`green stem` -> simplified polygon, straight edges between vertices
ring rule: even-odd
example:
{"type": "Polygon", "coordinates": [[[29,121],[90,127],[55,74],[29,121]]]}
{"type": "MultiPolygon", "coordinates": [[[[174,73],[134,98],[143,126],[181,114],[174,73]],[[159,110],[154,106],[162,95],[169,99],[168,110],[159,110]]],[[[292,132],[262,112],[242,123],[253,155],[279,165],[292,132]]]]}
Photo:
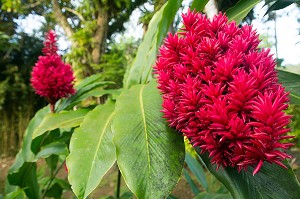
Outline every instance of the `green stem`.
{"type": "Polygon", "coordinates": [[[121,173],[118,167],[118,172],[117,183],[116,198],[119,199],[120,198],[120,194],[121,182],[121,173]]]}
{"type": "Polygon", "coordinates": [[[46,193],[50,187],[54,179],[58,173],[60,169],[61,169],[65,162],[64,160],[62,163],[57,169],[53,176],[51,174],[51,177],[46,188],[44,192],[43,191],[42,199],[44,199],[46,195],[46,193]]]}

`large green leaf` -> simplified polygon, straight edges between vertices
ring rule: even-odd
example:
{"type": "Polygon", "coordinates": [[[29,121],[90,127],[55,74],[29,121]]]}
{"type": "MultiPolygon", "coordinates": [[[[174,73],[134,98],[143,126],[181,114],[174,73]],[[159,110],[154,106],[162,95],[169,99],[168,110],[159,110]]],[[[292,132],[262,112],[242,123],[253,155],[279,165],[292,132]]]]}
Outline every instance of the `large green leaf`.
{"type": "MultiPolygon", "coordinates": [[[[30,121],[25,131],[25,133],[23,139],[22,147],[20,151],[19,150],[20,155],[19,157],[24,159],[22,160],[29,162],[33,160],[34,158],[34,154],[31,149],[32,137],[32,135],[34,131],[40,124],[43,120],[46,115],[50,113],[50,109],[49,106],[46,106],[38,111],[35,115],[30,121]]],[[[15,162],[19,161],[18,160],[17,158],[15,162]]],[[[14,167],[14,166],[15,165],[11,166],[14,167]]]]}
{"type": "Polygon", "coordinates": [[[231,193],[234,199],[261,199],[259,198],[268,199],[298,199],[300,195],[300,185],[288,163],[284,162],[288,169],[285,169],[275,164],[272,164],[265,162],[263,166],[259,172],[253,176],[252,173],[254,169],[250,167],[247,172],[243,171],[238,173],[237,169],[228,167],[224,169],[222,167],[216,172],[216,166],[210,163],[210,159],[206,153],[200,155],[210,171],[212,173],[222,182],[231,193]]]}
{"type": "Polygon", "coordinates": [[[148,29],[141,44],[138,49],[137,54],[133,63],[126,73],[124,79],[124,87],[128,88],[135,84],[144,83],[152,79],[152,67],[155,62],[158,49],[168,31],[177,11],[181,5],[182,0],[169,0],[160,10],[155,13],[149,24],[148,29]]]}
{"type": "Polygon", "coordinates": [[[115,114],[113,122],[113,129],[115,133],[114,141],[117,151],[117,159],[118,165],[127,185],[138,198],[164,198],[169,194],[178,181],[182,171],[185,151],[184,146],[183,137],[168,127],[160,110],[162,109],[161,105],[162,101],[161,97],[156,87],[158,85],[153,81],[147,85],[138,85],[134,86],[129,90],[125,91],[117,98],[115,114]]]}
{"type": "Polygon", "coordinates": [[[286,90],[290,92],[290,97],[291,103],[300,105],[300,75],[288,72],[287,71],[277,70],[279,82],[281,82],[286,89],[286,90]]]}
{"type": "Polygon", "coordinates": [[[68,178],[74,192],[78,198],[86,198],[97,186],[100,182],[102,178],[116,160],[115,149],[112,141],[113,135],[111,128],[111,122],[114,110],[114,103],[110,101],[104,105],[99,105],[94,109],[88,113],[79,128],[76,129],[71,139],[70,146],[70,154],[67,158],[67,165],[69,172],[68,178]]]}
{"type": "Polygon", "coordinates": [[[230,8],[226,11],[226,14],[230,22],[231,21],[236,21],[237,24],[239,24],[247,15],[250,11],[256,4],[260,2],[260,0],[240,0],[236,5],[230,8]]]}
{"type": "Polygon", "coordinates": [[[57,128],[67,128],[79,126],[79,125],[82,121],[84,117],[90,110],[88,109],[78,109],[80,110],[72,111],[68,111],[57,113],[50,113],[44,117],[42,121],[40,123],[35,129],[32,136],[33,139],[41,135],[50,130],[53,130],[57,128]]]}

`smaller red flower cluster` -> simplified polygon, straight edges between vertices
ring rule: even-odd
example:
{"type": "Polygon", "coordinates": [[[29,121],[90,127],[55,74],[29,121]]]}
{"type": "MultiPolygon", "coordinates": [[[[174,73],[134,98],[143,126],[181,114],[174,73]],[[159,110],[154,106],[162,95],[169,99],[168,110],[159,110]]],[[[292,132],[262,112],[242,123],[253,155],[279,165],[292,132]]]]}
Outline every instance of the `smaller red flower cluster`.
{"type": "Polygon", "coordinates": [[[51,30],[46,34],[46,39],[44,43],[44,47],[42,50],[44,56],[40,56],[39,59],[33,68],[31,75],[31,85],[35,90],[37,94],[41,96],[46,98],[49,103],[53,105],[60,99],[64,97],[68,97],[70,95],[75,93],[75,91],[73,83],[75,78],[74,77],[72,69],[70,65],[64,63],[61,58],[57,53],[58,49],[56,45],[56,34],[51,30]]]}
{"type": "Polygon", "coordinates": [[[291,129],[285,128],[291,118],[283,112],[288,106],[288,94],[278,82],[275,70],[275,62],[267,49],[258,50],[259,41],[258,36],[251,26],[246,25],[240,28],[233,22],[229,22],[225,15],[220,14],[211,21],[201,14],[189,11],[183,18],[184,27],[180,33],[173,35],[169,34],[160,50],[160,54],[155,66],[160,90],[163,95],[163,112],[171,126],[186,135],[194,146],[200,146],[203,152],[208,152],[211,158],[211,162],[224,167],[237,167],[238,171],[245,170],[250,166],[255,167],[253,175],[259,171],[264,161],[277,164],[285,168],[281,160],[291,157],[279,149],[288,149],[293,143],[282,143],[281,140],[292,137],[284,135],[291,129]]]}

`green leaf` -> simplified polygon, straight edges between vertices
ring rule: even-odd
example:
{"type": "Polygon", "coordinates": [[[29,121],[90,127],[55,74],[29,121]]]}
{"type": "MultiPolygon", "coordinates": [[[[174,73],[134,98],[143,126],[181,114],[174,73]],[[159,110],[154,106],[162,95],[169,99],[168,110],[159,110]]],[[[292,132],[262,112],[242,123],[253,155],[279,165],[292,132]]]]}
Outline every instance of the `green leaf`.
{"type": "Polygon", "coordinates": [[[8,194],[3,198],[6,199],[26,199],[26,195],[24,191],[24,189],[22,189],[18,188],[17,190],[8,194]]]}
{"type": "Polygon", "coordinates": [[[193,193],[195,195],[199,194],[200,192],[199,188],[197,186],[190,176],[188,172],[188,170],[187,172],[185,168],[183,171],[183,173],[189,185],[190,186],[193,193]]]}
{"type": "Polygon", "coordinates": [[[174,18],[177,11],[181,5],[182,0],[169,0],[162,6],[160,10],[155,13],[149,24],[148,29],[145,35],[143,40],[138,49],[137,54],[135,58],[131,67],[126,72],[123,83],[125,88],[129,88],[133,85],[141,83],[145,83],[152,79],[152,67],[155,62],[158,49],[167,33],[169,28],[172,23],[174,18]]]}
{"type": "Polygon", "coordinates": [[[32,136],[33,132],[41,122],[46,115],[50,112],[49,105],[37,111],[35,115],[30,121],[25,131],[21,150],[18,153],[12,166],[10,167],[7,178],[9,182],[9,185],[15,185],[21,187],[25,187],[28,183],[30,186],[25,190],[26,194],[31,196],[34,198],[38,198],[38,194],[39,190],[36,188],[37,184],[36,179],[36,175],[34,170],[36,167],[35,163],[28,163],[34,160],[36,151],[32,151],[31,147],[32,141],[32,136]],[[32,175],[32,178],[27,179],[27,175],[32,175]]]}
{"type": "Polygon", "coordinates": [[[276,1],[270,6],[265,14],[266,15],[271,12],[274,11],[282,9],[296,2],[300,2],[300,0],[278,0],[276,1]]]}
{"type": "Polygon", "coordinates": [[[78,109],[80,110],[73,111],[69,111],[57,113],[50,113],[44,117],[42,121],[40,122],[39,126],[37,126],[33,133],[32,138],[33,139],[41,135],[50,130],[53,130],[57,128],[64,128],[75,127],[79,125],[82,121],[84,117],[89,111],[89,109],[78,109]]]}
{"type": "Polygon", "coordinates": [[[229,194],[212,193],[211,193],[204,192],[199,194],[193,199],[232,199],[232,196],[229,194]]]}
{"type": "Polygon", "coordinates": [[[239,174],[236,168],[228,167],[224,169],[220,168],[217,172],[216,169],[216,165],[212,165],[208,156],[206,152],[205,154],[199,154],[203,160],[212,174],[214,174],[226,187],[231,193],[234,199],[256,199],[260,198],[267,199],[293,199],[299,198],[300,194],[300,185],[288,163],[284,162],[284,163],[289,169],[285,169],[275,164],[272,164],[265,162],[262,168],[257,174],[253,176],[252,173],[254,169],[250,166],[247,171],[241,171],[239,174]]]}
{"type": "Polygon", "coordinates": [[[291,103],[300,105],[300,75],[288,72],[287,71],[277,70],[278,75],[278,79],[286,89],[286,91],[288,91],[291,93],[289,94],[291,103]]]}
{"type": "Polygon", "coordinates": [[[113,122],[113,129],[115,133],[114,141],[117,151],[117,159],[118,165],[126,183],[132,192],[139,198],[163,198],[169,195],[171,191],[177,183],[181,175],[185,155],[183,137],[167,126],[163,114],[159,111],[163,108],[161,107],[162,99],[156,87],[157,85],[154,80],[150,84],[133,86],[130,90],[126,90],[117,98],[115,114],[113,122]]]}
{"type": "Polygon", "coordinates": [[[56,178],[55,177],[51,184],[51,186],[46,192],[45,196],[53,198],[61,198],[62,194],[64,190],[71,190],[70,185],[64,180],[56,178]]]}
{"type": "Polygon", "coordinates": [[[189,153],[186,153],[186,155],[185,160],[189,168],[196,177],[199,182],[203,187],[206,191],[208,189],[208,185],[206,179],[205,173],[201,165],[196,158],[192,157],[189,153]]]}
{"type": "Polygon", "coordinates": [[[20,188],[24,188],[24,190],[29,199],[39,199],[40,197],[39,184],[38,186],[36,171],[36,163],[32,163],[24,162],[17,172],[12,173],[10,172],[8,176],[8,180],[11,186],[12,185],[16,185],[20,187],[20,188]]]}
{"type": "Polygon", "coordinates": [[[111,95],[119,95],[121,91],[122,90],[103,90],[103,88],[99,87],[92,89],[79,96],[71,102],[69,103],[68,107],[66,107],[67,109],[73,107],[78,104],[83,100],[87,98],[92,96],[93,97],[100,97],[104,95],[110,94],[111,95]]]}
{"type": "Polygon", "coordinates": [[[84,99],[88,97],[93,96],[91,92],[95,89],[98,89],[102,87],[110,84],[114,84],[114,82],[105,81],[101,81],[101,75],[103,74],[97,74],[87,77],[83,80],[77,85],[75,86],[76,92],[76,93],[68,98],[64,99],[61,100],[57,108],[57,112],[59,112],[62,110],[66,110],[70,109],[74,106],[81,102],[84,99]],[[90,94],[90,95],[88,94],[89,92],[90,94]]]}
{"type": "Polygon", "coordinates": [[[104,105],[100,105],[98,106],[87,114],[79,128],[76,129],[71,139],[70,146],[70,154],[67,158],[67,165],[69,172],[68,178],[74,192],[78,198],[86,198],[98,185],[105,174],[111,167],[116,160],[115,149],[112,141],[113,135],[111,128],[111,122],[114,111],[114,103],[110,101],[104,105]]]}
{"type": "Polygon", "coordinates": [[[207,4],[208,0],[194,0],[190,8],[193,12],[194,8],[197,12],[201,12],[203,11],[206,4],[207,4]]]}
{"type": "Polygon", "coordinates": [[[240,0],[236,5],[230,8],[226,11],[226,14],[230,22],[231,21],[236,21],[237,25],[238,24],[243,20],[241,19],[245,18],[250,11],[256,4],[260,2],[260,0],[240,0]]]}
{"type": "Polygon", "coordinates": [[[36,156],[36,160],[40,158],[47,158],[52,155],[68,155],[68,149],[66,144],[57,142],[52,142],[54,143],[51,143],[42,148],[37,154],[36,156]]]}
{"type": "MultiPolygon", "coordinates": [[[[34,131],[40,124],[46,115],[50,113],[50,109],[49,106],[46,106],[38,111],[35,115],[30,121],[25,131],[21,150],[19,151],[20,155],[19,157],[24,159],[22,160],[29,162],[33,160],[35,154],[32,152],[31,147],[32,139],[32,135],[34,131]]],[[[19,165],[20,163],[16,157],[16,161],[14,162],[18,162],[19,165]]],[[[14,167],[15,164],[14,163],[12,167],[14,167]]]]}

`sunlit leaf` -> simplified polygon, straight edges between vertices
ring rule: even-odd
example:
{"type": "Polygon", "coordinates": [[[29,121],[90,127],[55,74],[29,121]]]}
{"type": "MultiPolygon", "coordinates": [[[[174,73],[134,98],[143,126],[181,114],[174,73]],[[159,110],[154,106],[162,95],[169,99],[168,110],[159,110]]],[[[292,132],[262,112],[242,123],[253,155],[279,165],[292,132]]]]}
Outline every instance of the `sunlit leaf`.
{"type": "Polygon", "coordinates": [[[114,110],[114,103],[110,101],[104,105],[99,105],[94,109],[88,113],[79,128],[76,129],[71,139],[70,146],[70,154],[67,158],[67,165],[69,173],[68,178],[74,192],[78,198],[86,198],[97,186],[100,182],[102,178],[116,160],[115,149],[112,141],[113,135],[111,128],[111,122],[114,110]]]}
{"type": "Polygon", "coordinates": [[[130,90],[124,92],[117,98],[115,114],[113,122],[113,129],[115,133],[114,141],[117,151],[117,162],[126,183],[133,193],[139,198],[163,198],[169,195],[171,191],[177,183],[181,175],[185,153],[184,146],[183,137],[168,127],[160,111],[162,109],[161,105],[162,101],[161,97],[156,87],[158,85],[153,80],[150,84],[133,86],[130,90]]]}
{"type": "Polygon", "coordinates": [[[239,24],[247,15],[250,11],[256,4],[260,2],[260,0],[241,0],[233,7],[229,8],[226,12],[227,18],[228,16],[229,21],[236,21],[237,24],[239,24]]]}
{"type": "Polygon", "coordinates": [[[137,84],[144,83],[152,79],[152,67],[155,62],[159,46],[160,46],[170,27],[174,19],[175,15],[177,11],[181,5],[182,0],[169,0],[162,6],[160,10],[155,13],[149,24],[148,29],[145,35],[143,40],[138,49],[137,54],[134,61],[132,65],[126,72],[124,79],[124,84],[123,82],[125,88],[129,88],[133,85],[137,84]]]}
{"type": "Polygon", "coordinates": [[[68,111],[57,113],[50,113],[44,117],[42,121],[40,123],[35,129],[32,136],[33,139],[41,135],[50,130],[53,130],[57,128],[66,128],[79,126],[79,125],[82,121],[84,117],[89,111],[89,109],[78,109],[80,110],[72,111],[68,111]]]}

